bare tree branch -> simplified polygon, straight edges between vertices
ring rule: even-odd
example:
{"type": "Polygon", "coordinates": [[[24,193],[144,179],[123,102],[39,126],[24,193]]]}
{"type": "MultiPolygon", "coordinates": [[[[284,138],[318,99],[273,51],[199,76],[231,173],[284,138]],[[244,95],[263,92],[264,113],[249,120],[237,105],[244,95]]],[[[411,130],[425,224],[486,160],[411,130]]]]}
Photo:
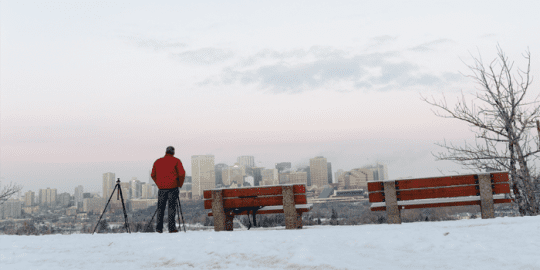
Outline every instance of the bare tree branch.
{"type": "Polygon", "coordinates": [[[22,190],[22,187],[23,186],[11,183],[7,185],[3,187],[3,188],[0,192],[0,205],[6,201],[13,195],[17,193],[22,190]]]}
{"type": "Polygon", "coordinates": [[[514,63],[510,61],[498,45],[497,50],[497,57],[486,66],[483,62],[481,56],[475,57],[472,65],[467,65],[472,74],[467,76],[478,84],[479,89],[472,99],[468,99],[462,92],[453,108],[449,106],[444,95],[439,101],[421,96],[422,100],[433,106],[437,110],[432,110],[435,115],[440,117],[457,119],[467,123],[475,133],[475,144],[464,143],[462,147],[445,142],[436,144],[447,151],[433,154],[437,160],[448,160],[456,162],[469,169],[482,170],[506,170],[510,172],[511,186],[521,213],[527,215],[538,215],[539,209],[535,194],[534,180],[539,178],[533,161],[538,160],[540,151],[540,139],[530,134],[536,127],[540,138],[540,117],[539,95],[532,101],[526,101],[525,97],[532,82],[530,74],[530,52],[526,51],[524,57],[528,63],[525,70],[518,69],[516,76],[513,70],[514,63]],[[530,147],[533,141],[535,146],[534,150],[530,147]]]}

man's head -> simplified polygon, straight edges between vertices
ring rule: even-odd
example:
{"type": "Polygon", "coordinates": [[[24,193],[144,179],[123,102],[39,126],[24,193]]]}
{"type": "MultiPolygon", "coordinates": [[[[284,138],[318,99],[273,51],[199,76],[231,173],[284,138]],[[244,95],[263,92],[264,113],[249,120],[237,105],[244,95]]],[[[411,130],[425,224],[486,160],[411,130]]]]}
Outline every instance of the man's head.
{"type": "Polygon", "coordinates": [[[173,155],[175,154],[175,150],[173,146],[168,146],[166,149],[166,154],[170,154],[173,155]]]}

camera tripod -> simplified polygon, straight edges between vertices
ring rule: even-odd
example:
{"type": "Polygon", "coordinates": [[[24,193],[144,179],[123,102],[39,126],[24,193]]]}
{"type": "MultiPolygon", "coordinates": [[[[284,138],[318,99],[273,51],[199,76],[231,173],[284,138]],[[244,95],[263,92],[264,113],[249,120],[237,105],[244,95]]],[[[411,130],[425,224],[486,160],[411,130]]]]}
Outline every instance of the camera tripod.
{"type": "Polygon", "coordinates": [[[128,219],[121,188],[120,182],[120,178],[119,177],[109,199],[96,225],[92,234],[94,234],[95,231],[97,227],[100,223],[102,217],[106,210],[115,191],[116,190],[118,189],[117,196],[117,200],[121,199],[125,221],[125,228],[128,233],[131,233],[128,224],[128,219]]]}
{"type": "MultiPolygon", "coordinates": [[[[178,206],[176,209],[177,210],[179,226],[180,226],[180,217],[182,217],[182,221],[185,234],[186,233],[185,224],[182,211],[179,196],[177,200],[178,206]]],[[[147,225],[145,229],[145,231],[149,231],[148,230],[157,212],[159,207],[157,207],[156,210],[153,215],[150,221],[147,225]]]]}

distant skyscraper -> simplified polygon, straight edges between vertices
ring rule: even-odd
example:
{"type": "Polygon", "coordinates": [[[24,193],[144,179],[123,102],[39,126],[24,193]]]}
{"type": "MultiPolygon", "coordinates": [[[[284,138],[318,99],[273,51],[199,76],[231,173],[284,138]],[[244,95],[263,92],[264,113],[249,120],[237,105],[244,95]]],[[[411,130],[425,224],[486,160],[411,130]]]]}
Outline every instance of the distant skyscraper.
{"type": "Polygon", "coordinates": [[[212,155],[195,155],[191,157],[192,173],[192,199],[202,199],[203,191],[207,189],[211,189],[215,188],[215,179],[214,156],[212,155]]]}
{"type": "Polygon", "coordinates": [[[68,207],[70,203],[71,197],[69,193],[65,192],[63,193],[62,193],[57,196],[58,198],[58,205],[62,206],[63,207],[68,207]]]}
{"type": "Polygon", "coordinates": [[[131,192],[131,183],[129,182],[122,182],[121,181],[120,186],[122,190],[122,194],[124,199],[132,199],[131,192]]]}
{"type": "Polygon", "coordinates": [[[327,165],[328,180],[328,184],[329,184],[333,183],[332,174],[331,162],[328,162],[327,165]]]}
{"type": "Polygon", "coordinates": [[[340,169],[335,172],[335,177],[333,178],[337,180],[335,180],[337,184],[338,182],[338,181],[341,175],[343,175],[344,171],[345,170],[340,169]]]}
{"type": "Polygon", "coordinates": [[[35,193],[32,191],[27,191],[25,194],[24,202],[24,206],[32,206],[34,205],[35,197],[35,193]]]}
{"type": "Polygon", "coordinates": [[[278,171],[278,173],[286,172],[290,171],[291,167],[291,162],[283,162],[275,164],[275,167],[278,171]]]}
{"type": "Polygon", "coordinates": [[[223,170],[224,170],[228,168],[228,165],[223,163],[219,163],[214,166],[215,170],[216,186],[219,185],[223,185],[223,181],[222,174],[223,170]]]}
{"type": "Polygon", "coordinates": [[[388,180],[388,176],[387,167],[386,165],[381,163],[376,163],[378,164],[365,166],[362,168],[372,171],[373,175],[373,180],[388,180]]]}
{"type": "Polygon", "coordinates": [[[328,170],[327,159],[321,156],[320,156],[310,159],[310,166],[311,178],[312,186],[316,186],[319,188],[321,188],[328,184],[328,170]]]}
{"type": "Polygon", "coordinates": [[[297,169],[298,172],[306,172],[307,174],[307,185],[310,186],[312,185],[311,179],[311,175],[310,166],[302,166],[297,169]]]}
{"type": "Polygon", "coordinates": [[[40,189],[39,194],[39,201],[40,205],[44,206],[48,206],[48,207],[56,205],[57,195],[57,191],[56,189],[52,189],[48,188],[46,189],[40,189]]]}
{"type": "Polygon", "coordinates": [[[153,192],[152,185],[147,183],[143,183],[142,186],[142,199],[154,199],[153,196],[154,195],[153,192]]]}
{"type": "Polygon", "coordinates": [[[83,195],[84,192],[83,187],[84,186],[80,185],[75,188],[74,197],[74,202],[76,207],[82,207],[83,195]]]}
{"type": "Polygon", "coordinates": [[[240,166],[249,167],[255,167],[254,156],[241,156],[237,158],[237,162],[238,162],[240,166]]]}
{"type": "Polygon", "coordinates": [[[256,186],[260,186],[262,181],[262,172],[264,169],[264,167],[253,167],[252,170],[253,168],[254,185],[256,186]]]}
{"type": "Polygon", "coordinates": [[[103,174],[103,193],[102,197],[108,199],[110,196],[114,188],[115,182],[115,173],[108,172],[103,174]]]}
{"type": "Polygon", "coordinates": [[[132,178],[129,183],[130,183],[131,193],[131,198],[133,199],[137,199],[142,197],[142,184],[144,184],[135,177],[132,177],[132,178]]]}

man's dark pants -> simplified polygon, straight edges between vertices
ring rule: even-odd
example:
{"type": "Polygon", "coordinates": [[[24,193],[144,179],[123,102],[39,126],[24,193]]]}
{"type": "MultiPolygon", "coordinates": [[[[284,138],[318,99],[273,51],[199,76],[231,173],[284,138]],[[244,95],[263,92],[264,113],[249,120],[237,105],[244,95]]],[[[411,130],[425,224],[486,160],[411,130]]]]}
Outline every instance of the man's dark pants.
{"type": "Polygon", "coordinates": [[[158,207],[156,231],[163,231],[163,221],[166,203],[168,203],[168,227],[169,231],[176,230],[175,219],[176,209],[179,193],[178,188],[171,189],[160,189],[158,193],[158,207]]]}

